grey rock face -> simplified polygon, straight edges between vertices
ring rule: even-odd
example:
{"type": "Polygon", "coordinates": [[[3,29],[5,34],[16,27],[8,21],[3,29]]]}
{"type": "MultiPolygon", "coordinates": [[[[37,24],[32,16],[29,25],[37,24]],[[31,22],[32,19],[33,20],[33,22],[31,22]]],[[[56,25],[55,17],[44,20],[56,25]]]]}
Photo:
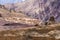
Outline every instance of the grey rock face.
{"type": "MultiPolygon", "coordinates": [[[[43,0],[42,3],[39,2],[40,4],[38,4],[39,5],[39,8],[36,8],[39,9],[38,11],[38,13],[36,12],[37,10],[35,12],[37,13],[38,16],[37,17],[38,17],[38,19],[40,19],[43,20],[44,19],[44,21],[47,21],[52,14],[57,20],[60,14],[59,13],[60,13],[59,10],[60,8],[59,7],[60,5],[59,4],[60,4],[59,0],[55,0],[50,2],[50,1],[47,0],[47,2],[45,4],[43,0]],[[40,9],[41,8],[41,9],[40,9]],[[43,9],[43,10],[42,9],[43,9]]],[[[30,12],[32,12],[31,10],[30,12]]],[[[34,14],[35,16],[36,14],[34,14]]],[[[35,10],[35,9],[33,11],[35,10]]],[[[31,13],[31,14],[33,14],[31,13]]],[[[34,8],[34,7],[33,7],[34,8]]],[[[33,16],[32,17],[33,17],[33,16]]]]}
{"type": "Polygon", "coordinates": [[[23,11],[24,13],[25,14],[30,17],[41,20],[46,21],[48,21],[49,17],[53,15],[55,18],[56,22],[60,22],[60,0],[28,0],[24,1],[25,2],[15,4],[16,8],[14,9],[19,12],[19,11],[23,11]]]}
{"type": "MultiPolygon", "coordinates": [[[[59,18],[60,18],[60,12],[59,11],[60,10],[60,0],[28,0],[28,1],[27,0],[25,4],[27,4],[28,6],[23,9],[27,11],[25,11],[26,15],[30,16],[30,17],[36,18],[40,20],[47,21],[51,15],[52,16],[52,15],[55,17],[56,20],[56,22],[57,20],[60,20],[59,18]],[[29,3],[28,3],[29,2],[29,3]],[[28,4],[27,3],[28,3],[28,4]],[[29,4],[29,5],[28,4],[29,4]]],[[[24,5],[25,6],[25,5],[24,5]]]]}

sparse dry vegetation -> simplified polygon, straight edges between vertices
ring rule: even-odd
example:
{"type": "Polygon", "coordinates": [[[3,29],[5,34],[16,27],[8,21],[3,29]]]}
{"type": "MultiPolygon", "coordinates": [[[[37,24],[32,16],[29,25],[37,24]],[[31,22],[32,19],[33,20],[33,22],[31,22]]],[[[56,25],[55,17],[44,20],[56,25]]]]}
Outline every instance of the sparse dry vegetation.
{"type": "Polygon", "coordinates": [[[20,10],[19,8],[21,7],[16,8],[17,9],[19,10],[15,10],[15,6],[14,5],[14,4],[10,7],[14,6],[14,7],[9,9],[7,7],[6,9],[4,5],[0,5],[0,40],[60,40],[60,23],[56,23],[55,20],[55,18],[59,17],[60,14],[57,15],[53,13],[55,13],[55,11],[57,11],[56,13],[59,13],[59,11],[56,10],[58,8],[60,11],[59,7],[57,7],[59,5],[60,3],[60,2],[56,0],[57,1],[56,2],[55,4],[54,1],[55,3],[55,1],[50,0],[52,2],[51,3],[48,1],[49,2],[45,1],[48,3],[39,3],[41,2],[38,0],[36,3],[35,0],[31,1],[33,0],[29,1],[26,1],[30,4],[24,3],[22,4],[27,7],[22,7],[22,5],[20,10]],[[50,4],[52,3],[54,3],[53,4],[54,5],[50,4]],[[36,6],[37,3],[38,6],[36,6]],[[57,6],[55,8],[54,6],[55,6],[57,6]],[[50,20],[47,20],[48,18],[50,20]],[[31,6],[29,5],[32,4],[31,6]],[[56,5],[56,4],[57,3],[58,4],[56,5]],[[41,4],[41,6],[39,5],[41,4]],[[47,19],[45,19],[46,17],[47,19]],[[52,15],[54,16],[51,16],[52,15]]]}
{"type": "Polygon", "coordinates": [[[45,28],[42,26],[42,28],[39,28],[39,27],[33,27],[31,28],[31,27],[30,28],[22,28],[22,29],[19,29],[17,30],[18,29],[6,30],[6,31],[0,31],[0,40],[30,40],[31,39],[31,40],[59,40],[59,38],[58,37],[60,37],[58,35],[60,31],[58,29],[57,25],[56,27],[53,27],[54,29],[52,29],[52,26],[49,27],[47,26],[47,27],[45,26],[45,28]],[[56,38],[57,35],[57,38],[56,38]],[[56,33],[56,32],[58,32],[56,33]],[[48,27],[48,28],[47,27],[48,27]]]}

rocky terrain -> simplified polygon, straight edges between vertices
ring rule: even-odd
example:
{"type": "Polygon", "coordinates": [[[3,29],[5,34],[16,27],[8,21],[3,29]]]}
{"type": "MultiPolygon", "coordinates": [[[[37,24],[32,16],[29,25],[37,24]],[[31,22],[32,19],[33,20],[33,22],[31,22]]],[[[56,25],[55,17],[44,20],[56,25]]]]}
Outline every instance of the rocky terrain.
{"type": "Polygon", "coordinates": [[[32,26],[28,28],[13,29],[9,30],[0,31],[0,40],[60,40],[60,23],[58,24],[56,24],[44,26],[40,26],[36,27],[38,26],[34,27],[32,26]]]}
{"type": "Polygon", "coordinates": [[[59,11],[60,10],[60,0],[27,0],[21,3],[11,4],[12,5],[6,4],[6,5],[9,5],[9,6],[6,6],[9,9],[11,8],[12,9],[12,8],[16,10],[16,12],[21,12],[21,11],[28,16],[36,19],[43,20],[43,21],[48,21],[49,17],[52,15],[54,16],[57,22],[60,22],[60,11],[59,11]],[[13,5],[13,6],[12,6],[13,5]],[[9,7],[10,6],[10,7],[9,7]]]}
{"type": "Polygon", "coordinates": [[[0,5],[0,40],[60,40],[60,0],[26,0],[26,1],[19,3],[14,4],[10,4],[0,5]]]}

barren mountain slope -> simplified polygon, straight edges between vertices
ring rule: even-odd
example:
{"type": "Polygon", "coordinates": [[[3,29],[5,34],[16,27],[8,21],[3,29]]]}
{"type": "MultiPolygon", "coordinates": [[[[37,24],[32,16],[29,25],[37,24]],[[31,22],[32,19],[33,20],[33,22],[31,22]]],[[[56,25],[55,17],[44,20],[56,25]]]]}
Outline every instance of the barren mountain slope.
{"type": "Polygon", "coordinates": [[[3,20],[10,22],[19,23],[31,25],[39,24],[41,22],[39,20],[31,18],[22,13],[18,13],[13,11],[13,9],[11,12],[8,10],[0,8],[0,13],[2,16],[0,19],[3,20]]]}
{"type": "Polygon", "coordinates": [[[10,7],[13,8],[14,7],[16,11],[16,12],[20,12],[21,11],[25,13],[23,14],[27,14],[26,15],[31,17],[34,18],[41,20],[46,21],[50,18],[49,17],[53,15],[55,17],[56,21],[56,22],[60,22],[60,10],[59,12],[60,8],[60,0],[27,0],[25,1],[20,3],[16,3],[16,5],[14,4],[15,5],[10,7]]]}

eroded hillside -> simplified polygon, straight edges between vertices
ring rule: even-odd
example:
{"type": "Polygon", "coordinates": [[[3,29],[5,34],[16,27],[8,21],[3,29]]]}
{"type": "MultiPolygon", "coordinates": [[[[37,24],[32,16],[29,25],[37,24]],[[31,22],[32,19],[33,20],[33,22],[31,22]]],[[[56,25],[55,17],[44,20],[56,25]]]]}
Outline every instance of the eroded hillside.
{"type": "Polygon", "coordinates": [[[6,5],[0,5],[0,40],[60,40],[60,13],[59,15],[60,11],[59,12],[60,8],[59,5],[60,7],[60,1],[58,0],[28,0],[26,1],[21,3],[17,3],[15,6],[15,4],[11,4],[10,6],[10,4],[6,5]]]}

